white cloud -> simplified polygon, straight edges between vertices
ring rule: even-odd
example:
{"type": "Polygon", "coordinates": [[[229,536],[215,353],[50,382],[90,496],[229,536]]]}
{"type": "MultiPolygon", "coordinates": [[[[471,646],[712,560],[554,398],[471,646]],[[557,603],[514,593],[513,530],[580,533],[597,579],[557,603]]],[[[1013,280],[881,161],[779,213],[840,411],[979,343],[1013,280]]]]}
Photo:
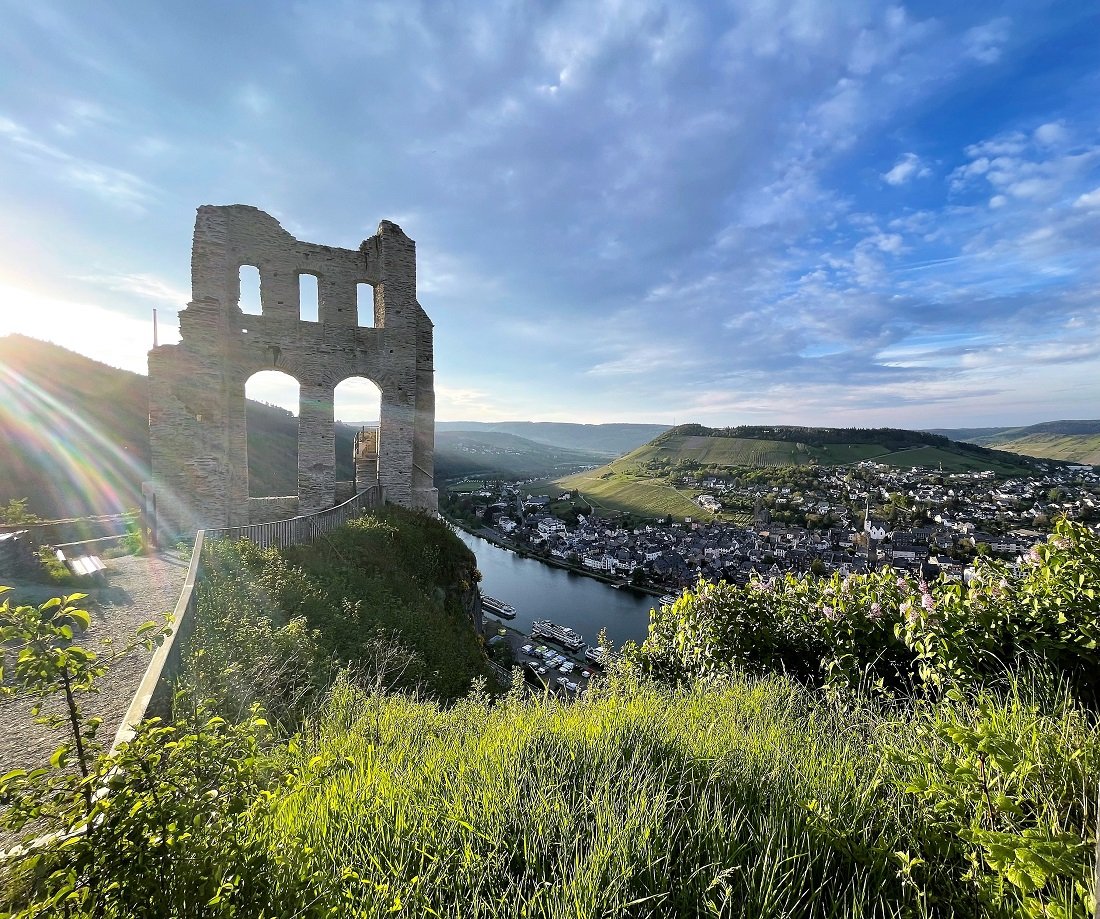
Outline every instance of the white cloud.
{"type": "Polygon", "coordinates": [[[187,290],[175,286],[150,274],[135,273],[80,276],[76,280],[104,287],[110,290],[136,296],[170,306],[175,309],[183,308],[190,300],[190,294],[187,290]]]}
{"type": "Polygon", "coordinates": [[[930,170],[923,165],[919,157],[913,153],[905,153],[889,171],[883,174],[883,178],[889,185],[898,186],[904,184],[913,178],[920,178],[930,175],[930,170]]]}
{"type": "Polygon", "coordinates": [[[968,30],[965,36],[965,51],[968,56],[984,64],[991,64],[999,61],[1008,38],[1011,24],[1009,19],[1000,17],[968,30]]]}
{"type": "Polygon", "coordinates": [[[16,153],[39,169],[45,169],[72,186],[82,189],[123,210],[142,215],[156,196],[150,184],[129,172],[76,156],[35,136],[32,132],[13,120],[0,115],[0,136],[7,139],[16,153]]]}
{"type": "Polygon", "coordinates": [[[1055,146],[1063,144],[1068,140],[1068,133],[1062,123],[1058,122],[1050,122],[1039,126],[1034,132],[1034,136],[1037,142],[1045,146],[1055,146]]]}
{"type": "Polygon", "coordinates": [[[248,84],[237,90],[236,99],[238,104],[255,116],[260,117],[269,113],[273,107],[273,100],[270,95],[253,84],[248,84]]]}
{"type": "Polygon", "coordinates": [[[1090,191],[1082,194],[1074,201],[1074,207],[1078,208],[1095,209],[1100,208],[1100,186],[1090,191]]]}

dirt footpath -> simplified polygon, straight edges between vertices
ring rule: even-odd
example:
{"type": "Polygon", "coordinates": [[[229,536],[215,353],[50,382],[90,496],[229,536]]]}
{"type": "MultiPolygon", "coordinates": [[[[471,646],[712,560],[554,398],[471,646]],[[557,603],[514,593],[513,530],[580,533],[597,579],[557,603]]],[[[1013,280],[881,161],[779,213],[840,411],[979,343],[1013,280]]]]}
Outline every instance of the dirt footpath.
{"type": "MultiPolygon", "coordinates": [[[[80,605],[88,611],[92,620],[90,629],[76,639],[81,646],[99,650],[105,656],[112,653],[110,648],[100,649],[99,644],[110,637],[118,648],[131,640],[142,623],[153,619],[163,625],[165,614],[173,610],[186,577],[190,557],[171,551],[149,556],[127,556],[106,560],[106,586],[63,586],[11,582],[12,591],[2,594],[14,604],[40,603],[51,597],[80,592],[89,595],[80,605]]],[[[50,730],[32,722],[30,698],[0,699],[0,774],[16,768],[32,768],[47,764],[50,755],[67,736],[59,730],[50,730]]],[[[141,648],[119,661],[98,681],[99,693],[82,694],[79,700],[85,715],[103,718],[97,737],[104,747],[109,746],[152,654],[141,648]]]]}

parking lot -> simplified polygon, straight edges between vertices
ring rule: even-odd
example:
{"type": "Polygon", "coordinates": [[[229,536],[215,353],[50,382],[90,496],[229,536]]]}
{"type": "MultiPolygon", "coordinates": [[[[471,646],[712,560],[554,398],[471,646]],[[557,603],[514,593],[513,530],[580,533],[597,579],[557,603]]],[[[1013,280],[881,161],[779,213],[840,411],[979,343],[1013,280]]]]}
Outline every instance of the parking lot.
{"type": "Polygon", "coordinates": [[[590,679],[597,671],[594,665],[584,659],[583,652],[574,654],[552,642],[532,638],[490,617],[485,618],[485,632],[491,643],[495,637],[509,644],[514,655],[515,665],[522,668],[528,683],[540,687],[544,685],[555,691],[570,694],[582,692],[587,686],[590,679]]]}

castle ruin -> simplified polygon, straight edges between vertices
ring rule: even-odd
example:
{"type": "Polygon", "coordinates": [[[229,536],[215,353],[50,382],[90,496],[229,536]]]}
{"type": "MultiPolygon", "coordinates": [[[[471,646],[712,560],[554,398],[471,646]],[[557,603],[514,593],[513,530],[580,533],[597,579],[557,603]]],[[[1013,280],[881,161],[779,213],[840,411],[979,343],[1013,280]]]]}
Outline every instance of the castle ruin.
{"type": "Polygon", "coordinates": [[[197,213],[192,254],[192,301],[179,313],[181,342],[149,351],[150,424],[153,488],[161,530],[171,532],[250,524],[259,512],[250,507],[245,412],[245,385],[257,371],[280,370],[298,381],[300,389],[297,514],[305,514],[333,507],[336,496],[334,389],[345,379],[364,376],[382,391],[377,439],[363,443],[361,462],[357,462],[357,487],[378,482],[385,502],[436,512],[438,496],[433,484],[434,416],[433,325],[416,299],[416,246],[394,222],[382,221],[377,232],[355,251],[303,242],[288,234],[273,217],[251,206],[201,206],[197,213]],[[259,271],[261,315],[244,314],[239,306],[241,266],[253,266],[259,271]],[[300,275],[317,277],[318,312],[316,321],[302,319],[299,299],[300,275]],[[361,282],[373,286],[374,327],[359,326],[355,291],[361,282]],[[368,454],[376,469],[368,475],[368,454]]]}

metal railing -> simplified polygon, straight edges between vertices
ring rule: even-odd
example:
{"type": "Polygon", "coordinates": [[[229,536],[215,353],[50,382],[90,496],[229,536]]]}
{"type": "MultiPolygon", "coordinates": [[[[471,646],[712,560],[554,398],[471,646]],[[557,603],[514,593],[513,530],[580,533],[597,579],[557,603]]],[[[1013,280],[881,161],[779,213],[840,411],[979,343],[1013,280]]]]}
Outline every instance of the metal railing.
{"type": "Polygon", "coordinates": [[[320,536],[344,524],[349,520],[382,503],[381,486],[372,487],[329,510],[268,523],[235,527],[211,528],[197,531],[186,578],[173,612],[172,629],[156,650],[115,735],[111,748],[112,753],[123,743],[133,739],[138,725],[155,711],[170,711],[173,681],[180,668],[184,651],[194,628],[195,608],[198,594],[197,587],[202,577],[202,560],[204,541],[216,539],[248,540],[261,547],[303,545],[311,543],[320,536]]]}
{"type": "Polygon", "coordinates": [[[204,531],[207,539],[246,539],[261,547],[303,545],[312,543],[318,536],[328,532],[368,509],[380,505],[380,486],[375,485],[354,496],[350,499],[328,510],[266,523],[233,527],[209,528],[204,531]]]}

